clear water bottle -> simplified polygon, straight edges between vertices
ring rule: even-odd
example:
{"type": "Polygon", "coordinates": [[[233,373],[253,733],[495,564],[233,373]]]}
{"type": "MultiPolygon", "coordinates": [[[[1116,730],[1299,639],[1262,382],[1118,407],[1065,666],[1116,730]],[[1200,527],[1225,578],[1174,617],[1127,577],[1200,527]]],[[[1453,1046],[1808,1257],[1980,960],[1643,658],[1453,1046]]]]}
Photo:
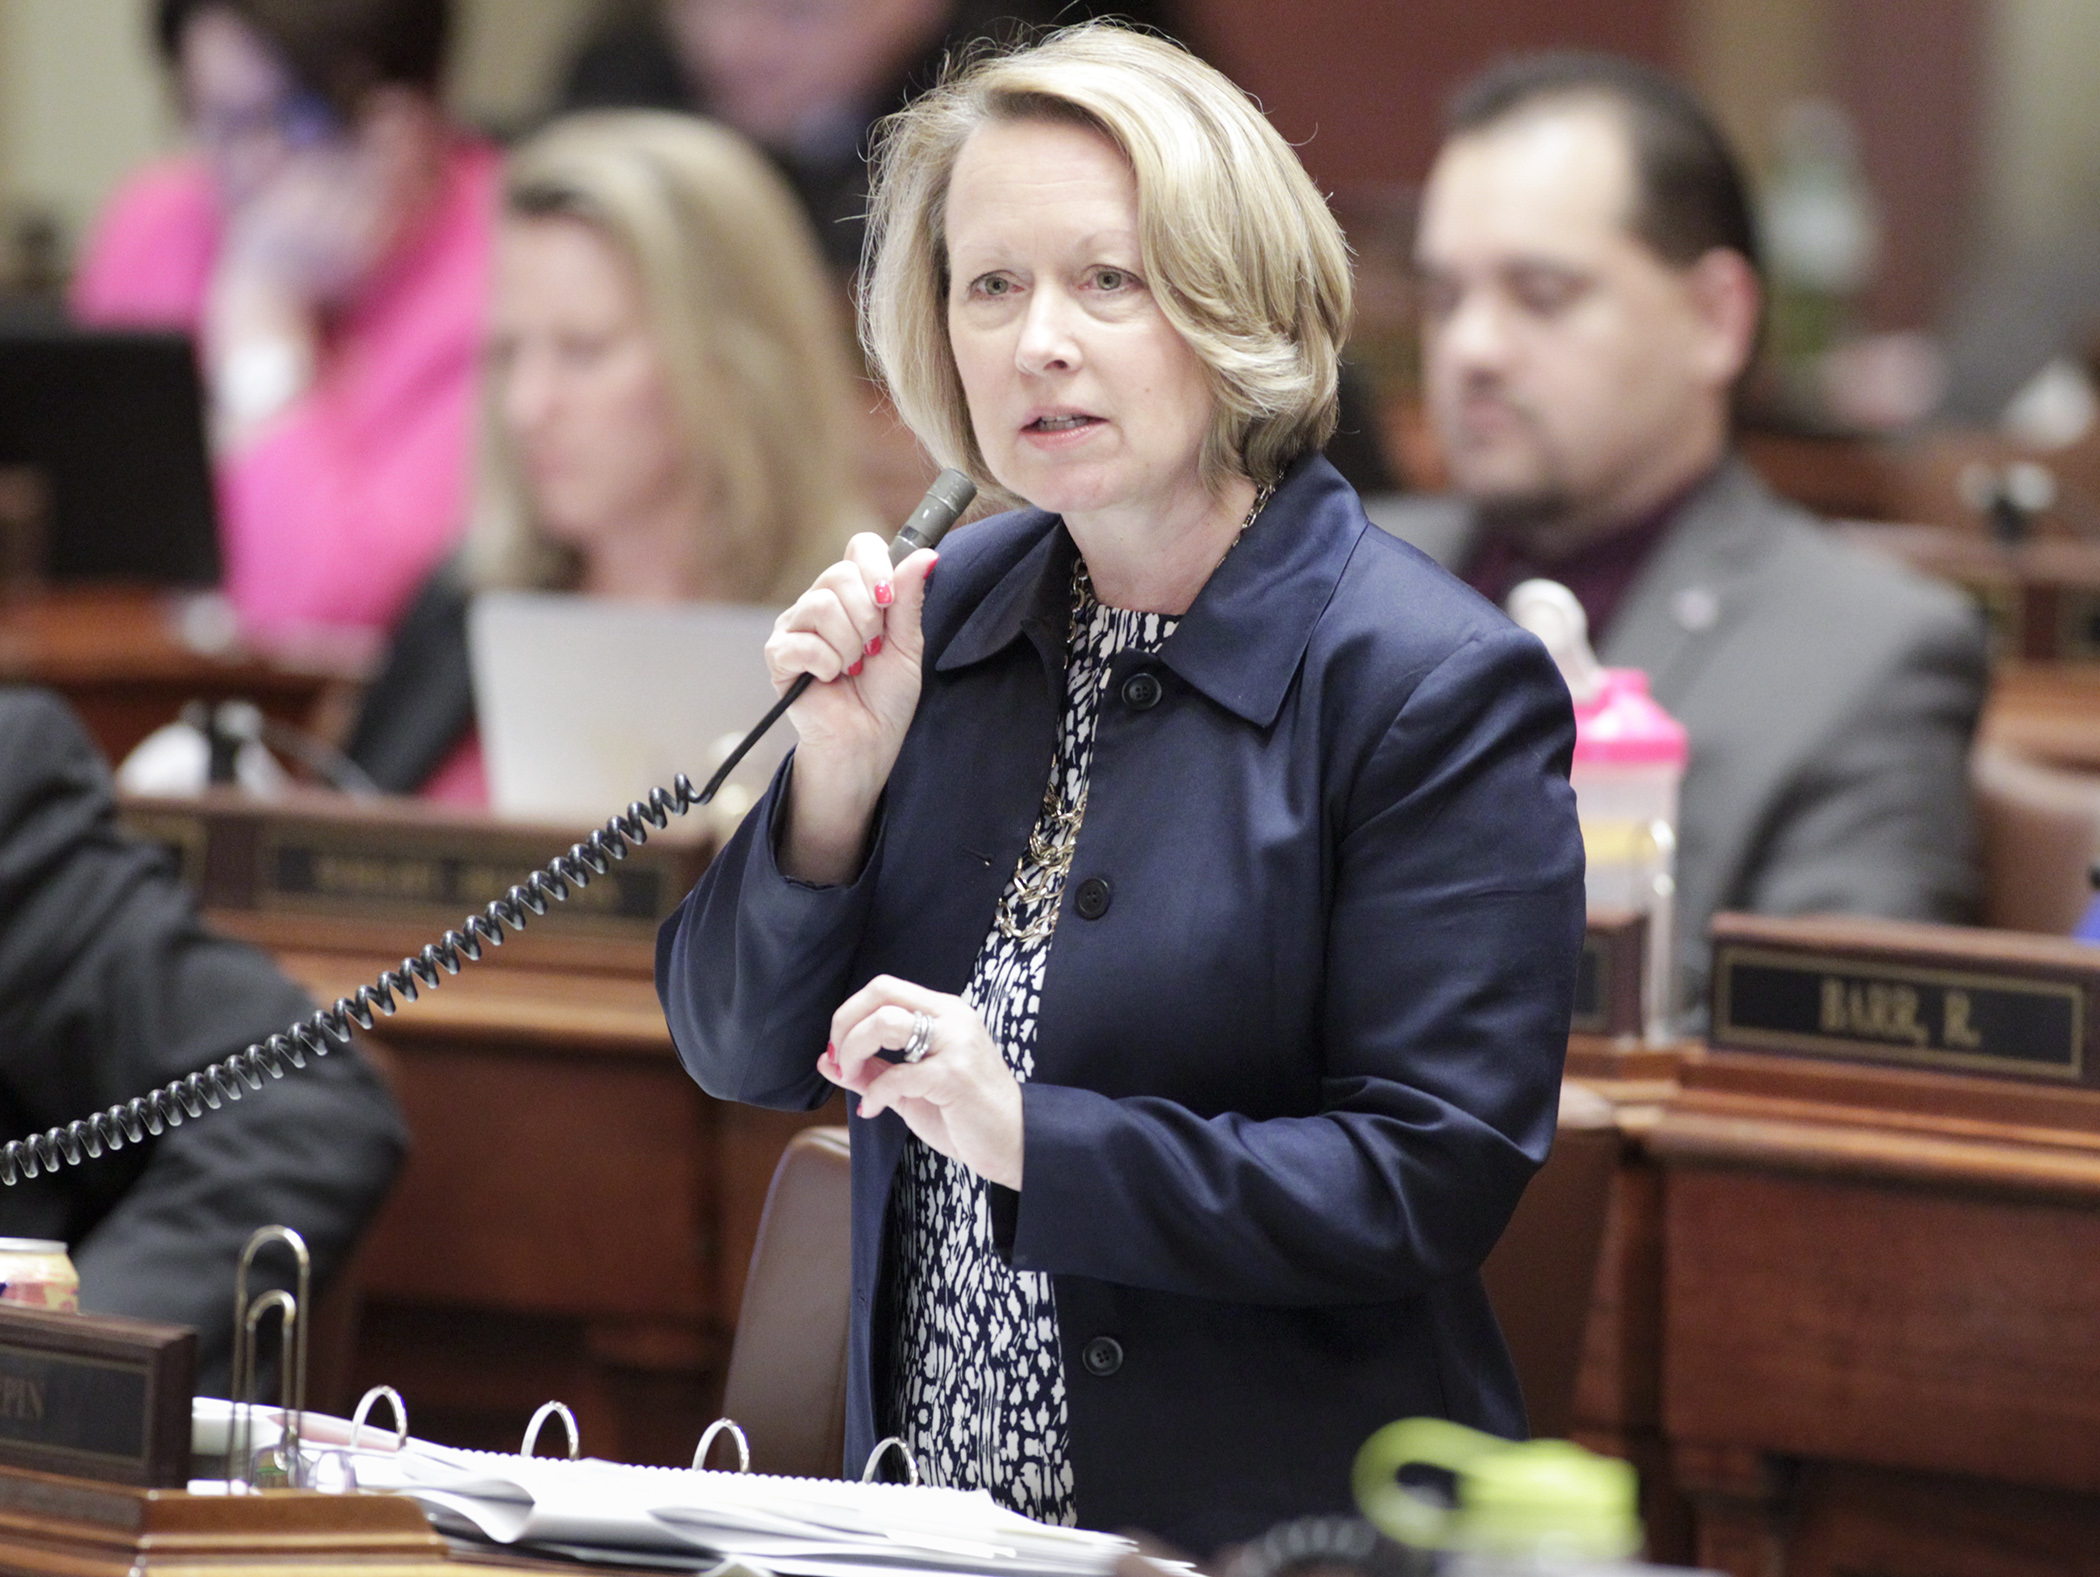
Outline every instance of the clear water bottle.
{"type": "Polygon", "coordinates": [[[1671,1037],[1674,997],[1674,875],[1680,787],[1689,755],[1686,730],[1649,696],[1646,675],[1639,670],[1601,668],[1589,646],[1585,614],[1572,593],[1555,581],[1531,580],[1517,586],[1507,601],[1512,619],[1539,637],[1559,666],[1574,703],[1577,737],[1571,774],[1586,853],[1586,899],[1590,913],[1634,911],[1647,916],[1643,1020],[1647,1041],[1659,1045],[1671,1037]]]}

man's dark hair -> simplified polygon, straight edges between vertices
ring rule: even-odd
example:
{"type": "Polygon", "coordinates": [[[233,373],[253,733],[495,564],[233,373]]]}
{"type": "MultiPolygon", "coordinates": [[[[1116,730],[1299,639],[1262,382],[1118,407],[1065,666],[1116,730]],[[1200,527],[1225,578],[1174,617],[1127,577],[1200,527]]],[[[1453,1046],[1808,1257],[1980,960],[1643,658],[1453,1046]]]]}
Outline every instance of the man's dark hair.
{"type": "Polygon", "coordinates": [[[1619,111],[1625,124],[1637,193],[1629,229],[1661,258],[1682,268],[1717,247],[1740,252],[1761,275],[1761,256],[1742,169],[1723,132],[1694,93],[1661,70],[1621,57],[1591,52],[1557,51],[1522,55],[1499,62],[1460,88],[1447,105],[1443,126],[1448,139],[1486,131],[1531,109],[1596,101],[1619,111]]]}
{"type": "Polygon", "coordinates": [[[177,61],[183,32],[192,17],[211,9],[225,10],[256,33],[283,61],[301,87],[318,96],[346,121],[354,117],[368,91],[386,85],[407,86],[437,95],[446,63],[452,18],[451,0],[158,0],[154,26],[159,51],[171,66],[177,61]]]}

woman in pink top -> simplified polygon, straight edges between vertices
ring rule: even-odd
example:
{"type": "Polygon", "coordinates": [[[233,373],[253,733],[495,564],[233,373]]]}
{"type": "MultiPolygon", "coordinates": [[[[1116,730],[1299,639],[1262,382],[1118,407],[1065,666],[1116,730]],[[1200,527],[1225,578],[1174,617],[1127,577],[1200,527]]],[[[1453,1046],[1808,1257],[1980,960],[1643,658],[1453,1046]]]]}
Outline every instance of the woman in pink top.
{"type": "Polygon", "coordinates": [[[227,589],[250,637],[278,645],[332,626],[385,630],[463,530],[475,377],[483,328],[499,168],[495,150],[462,136],[446,121],[437,97],[451,10],[444,0],[159,0],[158,41],[176,77],[196,153],[143,170],[119,192],[94,233],[74,286],[73,310],[85,323],[174,326],[196,334],[206,375],[218,472],[227,589]]]}

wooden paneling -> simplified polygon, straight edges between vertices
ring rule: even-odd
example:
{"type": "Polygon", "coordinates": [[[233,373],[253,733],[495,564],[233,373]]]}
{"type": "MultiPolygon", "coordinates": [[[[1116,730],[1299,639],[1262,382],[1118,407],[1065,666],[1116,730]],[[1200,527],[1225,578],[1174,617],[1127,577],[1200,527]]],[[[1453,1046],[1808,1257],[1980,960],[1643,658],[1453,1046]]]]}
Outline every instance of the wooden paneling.
{"type": "Polygon", "coordinates": [[[1858,135],[1861,159],[1883,229],[1879,267],[1862,306],[1873,327],[1928,328],[1938,321],[1969,259],[1977,218],[1988,8],[1981,0],[1832,0],[1834,85],[1858,135]]]}
{"type": "Polygon", "coordinates": [[[1663,1173],[1662,1400],[1672,1476],[1695,1506],[1697,1561],[1741,1577],[1835,1577],[1839,1573],[2041,1573],[2090,1569],[2100,1546],[2100,1095],[1943,1074],[1715,1052],[1689,1062],[1647,1145],[1663,1173]]]}
{"type": "MultiPolygon", "coordinates": [[[[409,1398],[417,1433],[453,1444],[513,1450],[529,1413],[552,1397],[575,1409],[590,1453],[634,1462],[683,1463],[716,1407],[766,1189],[786,1139],[809,1122],[844,1120],[838,1102],[818,1113],[774,1113],[712,1100],[678,1064],[641,955],[630,972],[583,972],[536,963],[524,955],[538,937],[545,953],[560,920],[550,918],[507,945],[504,967],[469,969],[382,1024],[386,1066],[414,1136],[411,1156],[361,1255],[362,1324],[352,1369],[355,1386],[392,1383],[409,1398]]],[[[332,999],[385,964],[385,952],[280,952],[280,961],[317,996],[332,999]]]]}
{"type": "Polygon", "coordinates": [[[1780,1454],[1983,1477],[2100,1493],[2100,1211],[1915,1188],[1740,1170],[1682,1167],[1671,1175],[1664,1254],[1669,1267],[1664,1380],[1668,1429],[1677,1438],[1737,1443],[1780,1454]]]}
{"type": "Polygon", "coordinates": [[[717,1313],[711,1293],[713,1191],[707,1152],[711,1113],[676,1063],[582,1056],[556,1049],[491,1048],[414,1035],[397,1055],[397,1092],[417,1143],[415,1155],[374,1229],[364,1268],[368,1297],[493,1307],[537,1314],[699,1322],[717,1313]]]}
{"type": "Polygon", "coordinates": [[[1900,469],[1885,446],[1873,440],[1851,437],[1803,435],[1751,430],[1738,435],[1742,456],[1776,493],[1818,514],[1833,519],[1880,521],[1895,517],[1901,492],[1900,469]]]}
{"type": "Polygon", "coordinates": [[[1607,49],[1667,65],[1677,43],[1679,0],[1499,0],[1491,6],[1459,0],[1294,0],[1285,8],[1267,0],[1180,0],[1178,7],[1191,43],[1254,94],[1321,184],[1419,182],[1426,174],[1439,139],[1439,119],[1444,101],[1462,81],[1505,52],[1556,46],[1607,49]]]}
{"type": "Polygon", "coordinates": [[[1815,1463],[1802,1471],[1795,1487],[1801,1522],[1789,1541],[1786,1570],[1790,1577],[1850,1577],[1887,1573],[1910,1577],[2089,1577],[2100,1572],[2100,1527],[2091,1504],[2078,1497],[2013,1486],[1815,1463]]]}
{"type": "Polygon", "coordinates": [[[1626,1143],[1608,1197],[1597,1271],[1591,1295],[1569,1436],[1586,1447],[1632,1462],[1641,1474],[1641,1515],[1652,1560],[1684,1561],[1692,1549],[1688,1506],[1676,1492],[1661,1424],[1662,1256],[1662,1175],[1645,1154],[1644,1139],[1676,1092],[1679,1069],[1696,1048],[1681,1045],[1659,1048],[1578,1036],[1569,1045],[1568,1077],[1610,1100],[1626,1143]]]}

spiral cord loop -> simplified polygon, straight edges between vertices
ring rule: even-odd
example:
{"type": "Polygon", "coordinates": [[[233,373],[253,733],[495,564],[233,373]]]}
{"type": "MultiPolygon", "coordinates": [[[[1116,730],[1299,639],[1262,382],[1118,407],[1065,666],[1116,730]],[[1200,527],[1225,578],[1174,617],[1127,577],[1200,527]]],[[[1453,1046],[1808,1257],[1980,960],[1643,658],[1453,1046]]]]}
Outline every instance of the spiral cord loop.
{"type": "Polygon", "coordinates": [[[460,924],[367,985],[233,1055],[106,1110],[0,1146],[0,1185],[11,1186],[162,1134],[284,1076],[287,1067],[305,1069],[308,1055],[322,1057],[351,1043],[353,1028],[371,1031],[378,1017],[389,1017],[468,963],[481,962],[485,946],[502,946],[505,927],[517,932],[581,889],[678,816],[707,801],[686,775],[678,774],[671,788],[653,787],[646,801],[637,801],[460,924]]]}

